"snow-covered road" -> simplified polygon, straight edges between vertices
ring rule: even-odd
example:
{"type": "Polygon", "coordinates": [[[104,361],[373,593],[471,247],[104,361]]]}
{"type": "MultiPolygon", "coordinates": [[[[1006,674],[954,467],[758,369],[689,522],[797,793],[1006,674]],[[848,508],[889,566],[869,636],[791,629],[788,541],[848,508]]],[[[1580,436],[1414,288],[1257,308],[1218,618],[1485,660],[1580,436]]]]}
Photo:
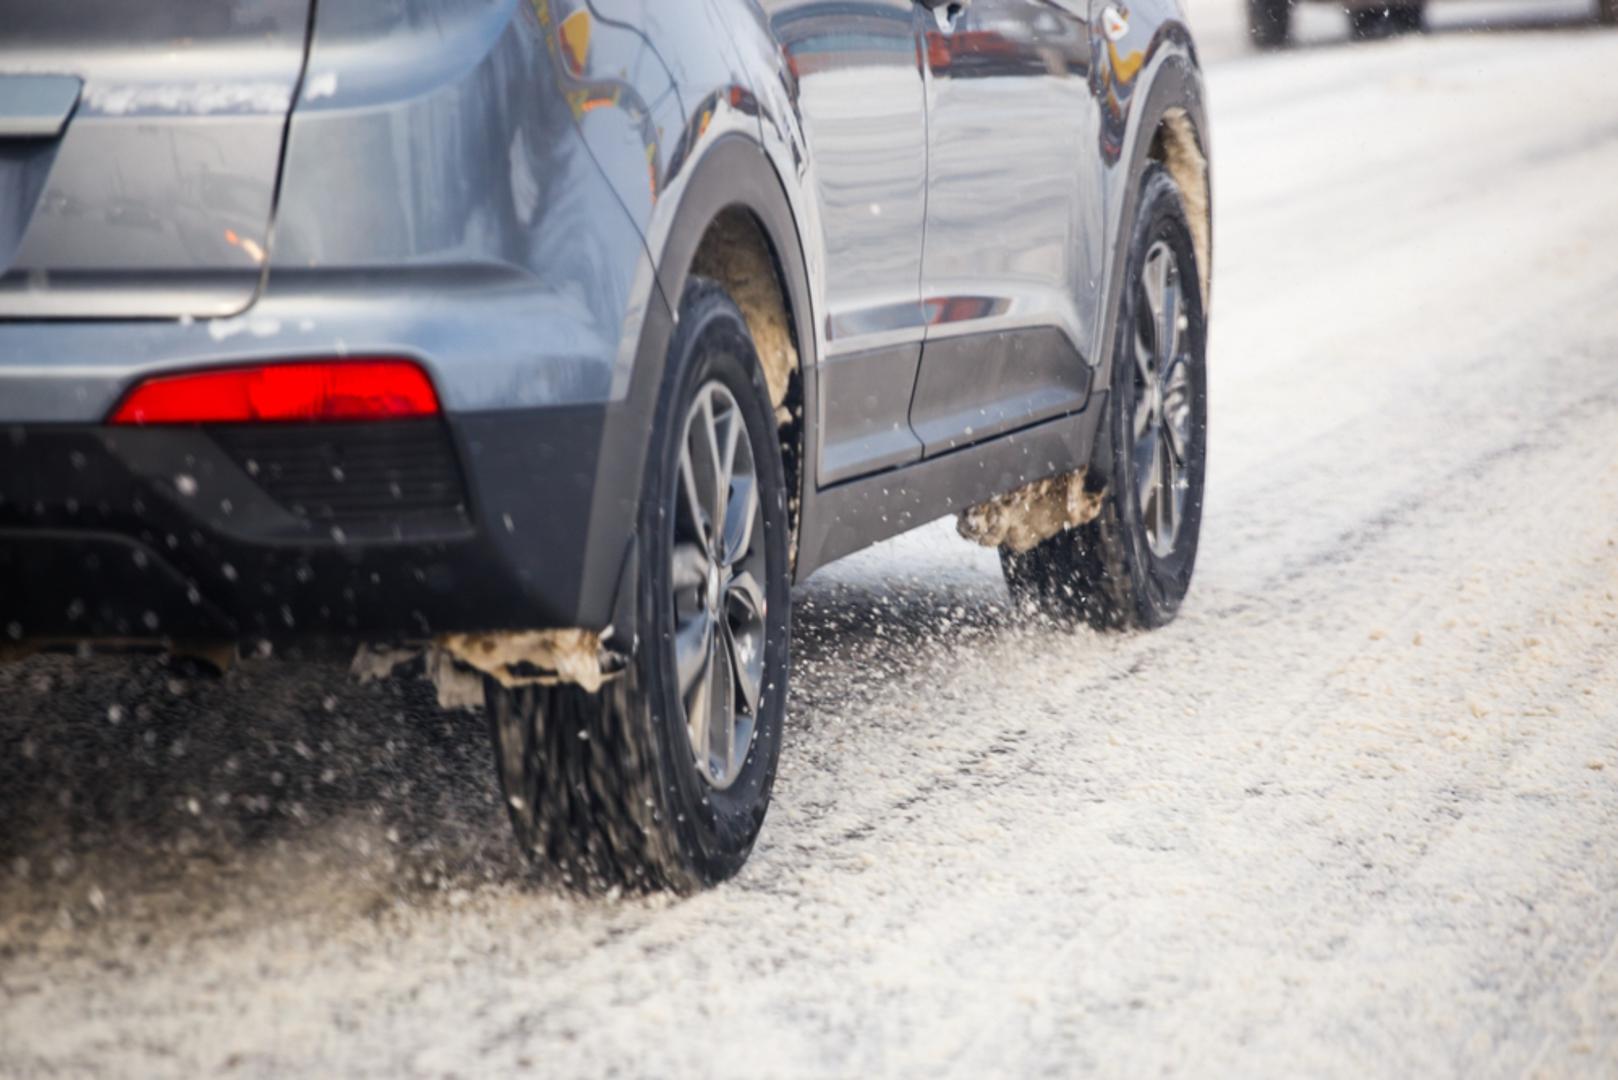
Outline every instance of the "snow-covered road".
{"type": "Polygon", "coordinates": [[[939,524],[830,568],[798,594],[794,704],[774,810],[752,862],[737,881],[692,899],[582,900],[528,887],[507,845],[480,721],[432,719],[419,693],[353,686],[334,673],[277,667],[189,683],[148,662],[36,660],[0,672],[0,1075],[806,1075],[935,1074],[1618,1075],[1618,183],[1618,32],[1565,30],[1453,34],[1215,62],[1211,68],[1216,224],[1209,498],[1198,575],[1182,619],[1162,632],[1116,637],[1027,625],[1009,606],[994,558],[939,524]]]}

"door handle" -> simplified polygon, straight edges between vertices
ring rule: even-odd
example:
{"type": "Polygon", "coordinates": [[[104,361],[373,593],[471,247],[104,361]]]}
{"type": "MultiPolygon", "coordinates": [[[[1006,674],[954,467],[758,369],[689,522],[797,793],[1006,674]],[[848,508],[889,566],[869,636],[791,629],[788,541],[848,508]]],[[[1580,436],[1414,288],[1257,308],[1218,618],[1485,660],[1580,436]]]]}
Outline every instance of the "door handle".
{"type": "Polygon", "coordinates": [[[949,31],[971,0],[914,0],[918,5],[929,10],[934,17],[940,31],[949,31]]]}

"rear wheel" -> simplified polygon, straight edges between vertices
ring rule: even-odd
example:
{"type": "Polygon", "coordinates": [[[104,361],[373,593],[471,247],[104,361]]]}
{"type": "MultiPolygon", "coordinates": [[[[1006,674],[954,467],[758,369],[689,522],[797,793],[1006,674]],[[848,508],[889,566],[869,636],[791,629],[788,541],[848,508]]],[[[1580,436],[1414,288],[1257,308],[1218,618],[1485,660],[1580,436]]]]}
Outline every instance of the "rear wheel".
{"type": "Polygon", "coordinates": [[[1598,20],[1601,24],[1610,26],[1618,24],[1618,0],[1598,0],[1597,11],[1598,20]]]}
{"type": "Polygon", "coordinates": [[[725,879],[742,867],[762,826],[775,776],[787,688],[789,607],[786,485],[773,413],[743,316],[719,285],[694,277],[685,292],[654,426],[639,519],[641,562],[636,598],[638,648],[625,676],[592,695],[576,687],[508,689],[490,680],[487,697],[501,781],[519,843],[533,856],[583,887],[621,885],[690,889],[725,879]]]}
{"type": "Polygon", "coordinates": [[[1247,23],[1250,39],[1257,48],[1266,49],[1280,48],[1287,43],[1290,29],[1291,0],[1247,0],[1247,23]]]}
{"type": "Polygon", "coordinates": [[[1061,620],[1080,620],[1105,629],[1160,626],[1173,619],[1190,584],[1201,522],[1206,452],[1205,322],[1193,244],[1180,191],[1167,173],[1154,163],[1143,175],[1115,335],[1111,389],[1105,402],[1104,436],[1097,451],[1111,476],[1098,516],[1087,524],[1059,533],[1023,554],[1002,548],[1002,565],[1015,598],[1061,620]]]}

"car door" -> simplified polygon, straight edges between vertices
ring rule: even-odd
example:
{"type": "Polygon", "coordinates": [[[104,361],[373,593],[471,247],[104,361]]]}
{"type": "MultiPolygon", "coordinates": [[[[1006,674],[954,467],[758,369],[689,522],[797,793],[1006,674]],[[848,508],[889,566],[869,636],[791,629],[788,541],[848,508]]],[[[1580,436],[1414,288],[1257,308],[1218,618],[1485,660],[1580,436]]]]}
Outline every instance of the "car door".
{"type": "Polygon", "coordinates": [[[912,0],[760,0],[785,61],[785,79],[805,135],[807,175],[819,221],[808,223],[806,245],[811,266],[820,259],[824,286],[822,326],[824,345],[818,368],[819,484],[830,484],[919,459],[922,445],[908,425],[908,411],[925,329],[920,289],[927,161],[925,92],[919,49],[921,16],[912,0]]]}
{"type": "Polygon", "coordinates": [[[1096,121],[1089,79],[1092,47],[1083,0],[960,0],[923,6],[928,93],[929,179],[922,289],[929,324],[910,417],[927,457],[1080,409],[1087,399],[1093,357],[1084,356],[1098,314],[1101,198],[1094,170],[1096,121]]]}

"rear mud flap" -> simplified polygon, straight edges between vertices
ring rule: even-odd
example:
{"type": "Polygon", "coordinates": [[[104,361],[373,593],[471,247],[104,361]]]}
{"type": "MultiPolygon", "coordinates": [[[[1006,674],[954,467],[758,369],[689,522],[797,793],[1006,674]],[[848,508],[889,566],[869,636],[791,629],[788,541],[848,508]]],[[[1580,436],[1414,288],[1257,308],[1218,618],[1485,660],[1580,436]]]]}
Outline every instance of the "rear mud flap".
{"type": "Polygon", "coordinates": [[[1073,472],[1035,481],[1011,492],[965,510],[957,518],[957,531],[962,537],[988,547],[1004,547],[1018,553],[1025,552],[1060,532],[1089,522],[1099,514],[1104,492],[1086,490],[1088,470],[1082,468],[1073,472]]]}

